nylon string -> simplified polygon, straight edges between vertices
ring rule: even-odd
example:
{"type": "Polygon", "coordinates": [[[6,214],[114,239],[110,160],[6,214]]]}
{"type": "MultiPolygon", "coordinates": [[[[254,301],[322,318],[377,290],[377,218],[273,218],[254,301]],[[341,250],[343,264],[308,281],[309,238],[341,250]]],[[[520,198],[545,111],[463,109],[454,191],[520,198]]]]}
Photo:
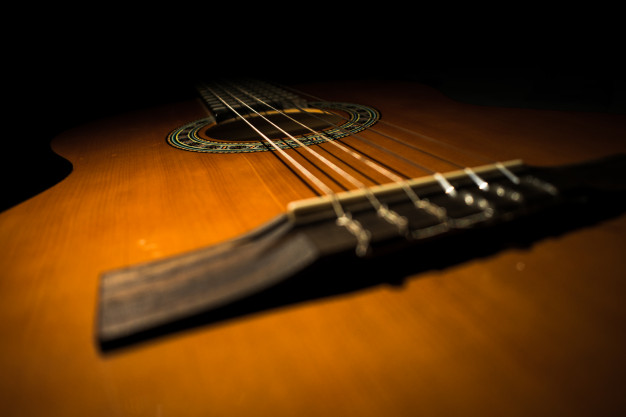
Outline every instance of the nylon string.
{"type": "Polygon", "coordinates": [[[337,218],[336,223],[340,226],[344,227],[357,239],[356,251],[357,255],[363,256],[368,252],[371,233],[365,229],[359,222],[353,219],[351,214],[345,211],[335,193],[313,174],[281,148],[272,140],[251,123],[236,110],[220,95],[216,91],[205,84],[204,88],[208,89],[217,98],[231,111],[239,118],[245,122],[250,127],[264,140],[284,157],[298,170],[311,181],[325,194],[330,198],[333,209],[337,218]]]}
{"type": "MultiPolygon", "coordinates": [[[[296,143],[304,150],[312,155],[363,192],[377,212],[380,217],[397,226],[401,234],[405,234],[408,221],[403,217],[391,210],[385,205],[379,201],[370,188],[341,168],[308,146],[276,124],[254,109],[243,100],[235,95],[224,89],[226,93],[277,129],[296,143]]],[[[285,117],[285,113],[276,109],[252,94],[246,92],[239,87],[233,86],[237,89],[253,98],[258,102],[263,104],[277,111],[285,117]]],[[[259,133],[259,129],[254,129],[259,133]]],[[[320,133],[313,130],[314,133],[320,133]]]]}

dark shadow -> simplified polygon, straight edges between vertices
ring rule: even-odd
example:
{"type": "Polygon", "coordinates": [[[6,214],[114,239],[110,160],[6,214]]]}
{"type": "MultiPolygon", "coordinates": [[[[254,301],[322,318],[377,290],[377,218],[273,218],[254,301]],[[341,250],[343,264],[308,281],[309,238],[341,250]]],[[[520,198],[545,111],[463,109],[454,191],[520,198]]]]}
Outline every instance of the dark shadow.
{"type": "Polygon", "coordinates": [[[66,178],[73,170],[72,164],[64,158],[53,152],[50,147],[41,145],[30,148],[27,152],[9,152],[2,161],[5,181],[0,200],[0,213],[48,189],[66,178]]]}
{"type": "Polygon", "coordinates": [[[217,309],[112,342],[98,345],[102,353],[106,355],[159,338],[170,337],[185,331],[219,324],[323,298],[335,297],[382,285],[392,285],[401,289],[409,276],[435,270],[444,270],[474,259],[488,257],[511,248],[530,249],[536,242],[561,235],[577,229],[588,227],[617,216],[626,211],[626,202],[624,191],[618,193],[592,196],[593,204],[568,204],[566,209],[557,206],[537,214],[493,227],[475,229],[427,241],[415,246],[404,247],[364,259],[347,253],[320,260],[310,268],[269,289],[221,308],[217,309]]]}
{"type": "MultiPolygon", "coordinates": [[[[72,162],[55,153],[50,146],[55,138],[69,130],[85,124],[134,111],[195,98],[193,86],[178,86],[159,84],[159,89],[152,89],[145,80],[142,84],[135,79],[123,81],[112,80],[100,83],[95,91],[89,88],[80,78],[74,79],[60,78],[48,83],[41,82],[19,87],[10,91],[6,101],[11,103],[4,115],[7,122],[0,138],[0,213],[31,198],[48,189],[64,179],[72,173],[72,162]]],[[[89,136],[84,136],[85,142],[91,140],[89,136]]]]}

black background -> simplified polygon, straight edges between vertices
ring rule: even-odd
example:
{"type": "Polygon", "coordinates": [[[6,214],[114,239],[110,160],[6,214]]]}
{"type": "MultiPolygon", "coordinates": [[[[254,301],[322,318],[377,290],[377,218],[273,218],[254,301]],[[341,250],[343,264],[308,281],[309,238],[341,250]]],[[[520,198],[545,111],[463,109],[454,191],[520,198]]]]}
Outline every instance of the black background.
{"type": "Polygon", "coordinates": [[[50,8],[21,16],[6,36],[4,87],[5,104],[2,143],[2,194],[0,210],[13,206],[64,177],[72,167],[50,152],[48,144],[57,134],[82,123],[131,110],[192,97],[194,82],[214,77],[251,76],[288,82],[336,79],[406,79],[430,84],[453,98],[481,104],[624,113],[626,106],[620,24],[611,10],[573,12],[569,11],[472,9],[466,10],[428,10],[417,3],[411,11],[406,5],[391,3],[378,7],[352,4],[340,10],[336,4],[292,4],[289,10],[270,4],[254,7],[238,4],[210,8],[206,11],[163,4],[160,10],[130,10],[109,5],[94,5],[88,10],[50,8]]]}

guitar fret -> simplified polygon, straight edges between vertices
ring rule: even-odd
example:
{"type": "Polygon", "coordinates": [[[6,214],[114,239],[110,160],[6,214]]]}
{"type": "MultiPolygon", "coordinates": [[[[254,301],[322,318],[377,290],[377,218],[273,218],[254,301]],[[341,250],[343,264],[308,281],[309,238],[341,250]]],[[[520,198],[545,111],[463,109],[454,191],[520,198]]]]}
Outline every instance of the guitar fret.
{"type": "MultiPolygon", "coordinates": [[[[235,93],[236,88],[226,88],[217,83],[204,84],[197,87],[200,95],[217,120],[222,120],[228,118],[233,115],[232,109],[249,114],[247,106],[263,109],[258,100],[235,93]],[[217,97],[215,91],[228,103],[228,107],[217,97]]],[[[269,84],[257,81],[239,82],[238,86],[244,86],[258,96],[263,97],[266,102],[271,104],[276,107],[283,109],[297,105],[303,107],[307,107],[306,101],[295,94],[269,84]]]]}

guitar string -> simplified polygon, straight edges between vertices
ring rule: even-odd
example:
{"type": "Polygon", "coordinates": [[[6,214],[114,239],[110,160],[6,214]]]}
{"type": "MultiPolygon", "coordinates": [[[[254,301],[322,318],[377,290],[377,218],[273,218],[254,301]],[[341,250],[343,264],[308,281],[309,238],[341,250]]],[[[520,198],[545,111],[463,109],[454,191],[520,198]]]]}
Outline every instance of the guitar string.
{"type": "MultiPolygon", "coordinates": [[[[435,172],[422,165],[418,164],[414,161],[396,153],[369,140],[364,138],[360,135],[350,132],[335,124],[330,125],[345,132],[348,135],[352,136],[390,154],[395,158],[404,160],[405,162],[431,174],[434,179],[436,179],[447,195],[454,197],[457,195],[457,191],[453,185],[439,172],[435,172]]],[[[432,214],[437,216],[440,221],[444,221],[444,212],[442,209],[426,203],[416,195],[410,186],[404,181],[397,177],[389,177],[389,171],[387,171],[387,177],[400,184],[416,207],[427,210],[432,214]]],[[[479,187],[482,191],[488,189],[488,184],[480,178],[470,169],[466,167],[465,171],[479,187]]],[[[486,203],[486,199],[470,197],[466,195],[466,204],[471,205],[478,205],[483,209],[486,203]]],[[[294,102],[291,104],[300,111],[308,114],[326,123],[327,121],[309,113],[294,102]]],[[[324,135],[326,142],[340,146],[331,140],[325,135],[324,135]]],[[[321,136],[321,133],[311,129],[309,130],[321,136]]],[[[283,112],[283,115],[295,121],[283,112]]],[[[324,109],[317,109],[329,114],[324,109]]],[[[350,153],[355,157],[356,153],[350,153]]],[[[273,108],[274,112],[279,110],[273,108]]],[[[254,97],[256,101],[259,97],[254,97]]],[[[440,159],[445,161],[444,157],[440,159]]],[[[449,162],[457,166],[459,165],[449,162]]],[[[380,168],[375,169],[380,170],[380,168]]]]}
{"type": "MultiPolygon", "coordinates": [[[[494,160],[482,154],[476,152],[472,152],[466,149],[462,149],[452,144],[406,128],[381,120],[381,123],[403,131],[410,134],[456,151],[474,158],[491,164],[512,183],[516,185],[524,183],[553,196],[559,195],[558,188],[552,184],[536,177],[527,175],[522,178],[519,177],[509,169],[500,161],[494,160]]],[[[420,148],[411,143],[402,140],[382,132],[372,127],[365,127],[369,131],[408,147],[451,164],[462,169],[469,177],[481,190],[486,191],[489,189],[490,185],[485,181],[471,168],[462,166],[433,153],[420,148]]],[[[521,201],[523,197],[519,192],[508,190],[501,185],[496,185],[495,190],[496,195],[501,198],[506,198],[516,202],[521,201]]],[[[299,90],[289,86],[280,85],[280,88],[324,102],[326,101],[316,96],[299,90]]],[[[445,179],[440,173],[436,173],[432,176],[439,180],[441,185],[446,188],[445,179]]],[[[449,183],[445,193],[452,195],[456,193],[453,187],[449,183]]],[[[370,144],[388,153],[390,152],[387,148],[381,147],[370,141],[370,144]]],[[[333,112],[332,114],[349,121],[347,118],[333,112]]],[[[406,162],[412,163],[412,161],[401,156],[406,162]]],[[[328,113],[325,109],[318,109],[323,112],[328,113]]],[[[346,131],[335,124],[334,126],[346,131]]],[[[296,102],[294,105],[299,107],[296,102]]],[[[368,140],[361,137],[362,140],[368,140]]]]}
{"type": "MultiPolygon", "coordinates": [[[[479,214],[453,219],[448,216],[445,209],[425,199],[420,199],[407,182],[396,176],[387,170],[362,157],[358,154],[331,140],[325,135],[294,119],[284,112],[277,109],[250,92],[230,83],[231,87],[237,89],[255,100],[255,102],[260,102],[274,111],[284,116],[315,134],[324,138],[325,142],[335,145],[357,159],[362,161],[378,171],[383,173],[402,188],[416,207],[427,212],[432,215],[436,216],[442,226],[446,227],[465,227],[492,216],[494,212],[493,205],[486,199],[481,196],[477,196],[467,191],[463,191],[462,200],[467,206],[472,206],[480,210],[479,214]]],[[[437,180],[448,196],[452,197],[457,196],[457,191],[441,173],[435,171],[433,178],[437,180]]],[[[471,169],[465,168],[465,173],[478,185],[479,189],[486,191],[490,186],[471,169]]],[[[498,197],[513,197],[514,200],[519,197],[519,193],[508,193],[498,185],[498,197]]],[[[430,231],[412,231],[413,236],[429,235],[430,231]]],[[[433,171],[410,160],[406,161],[432,173],[433,171]]],[[[383,147],[382,150],[389,152],[397,158],[407,159],[383,147]]],[[[292,105],[300,111],[309,114],[294,102],[292,105]]],[[[350,131],[345,133],[357,138],[364,139],[350,131]]],[[[337,128],[343,129],[336,125],[331,125],[337,128]]],[[[314,116],[326,123],[327,121],[314,116]]]]}
{"type": "MultiPolygon", "coordinates": [[[[558,190],[554,185],[535,177],[527,176],[520,178],[499,161],[492,160],[483,155],[463,149],[451,144],[402,127],[397,126],[385,121],[381,121],[382,123],[402,130],[408,133],[455,150],[491,164],[513,184],[518,185],[523,182],[544,192],[554,196],[558,195],[558,190]]],[[[448,163],[462,169],[471,180],[483,191],[488,191],[491,185],[478,175],[472,168],[466,167],[422,149],[412,144],[379,131],[370,127],[367,130],[392,140],[403,145],[448,163]]],[[[508,199],[518,203],[523,197],[519,192],[508,189],[502,185],[498,184],[495,187],[495,192],[498,197],[508,199]]],[[[446,193],[452,196],[456,195],[456,191],[452,185],[446,181],[444,176],[440,173],[433,173],[431,172],[432,176],[439,181],[440,185],[445,189],[446,193]]],[[[313,98],[319,101],[324,101],[324,100],[311,94],[305,93],[287,86],[280,86],[283,88],[288,89],[299,94],[313,98]]],[[[393,153],[388,149],[376,144],[360,136],[360,139],[366,141],[371,145],[387,153],[393,153]]],[[[324,109],[318,109],[322,112],[335,115],[345,120],[350,120],[345,117],[334,113],[330,113],[324,109]]],[[[408,163],[417,166],[413,161],[400,155],[396,155],[408,163]]],[[[343,129],[337,125],[332,125],[336,128],[343,129]]],[[[299,110],[304,111],[301,106],[299,110]]],[[[295,102],[294,105],[299,107],[295,102]]]]}
{"type": "MultiPolygon", "coordinates": [[[[506,199],[516,202],[520,202],[522,198],[521,194],[514,190],[508,189],[501,184],[491,185],[478,174],[472,168],[463,166],[422,149],[410,143],[405,142],[399,139],[374,129],[362,126],[370,131],[423,153],[434,157],[449,164],[461,169],[481,191],[488,192],[492,186],[497,197],[506,199]]],[[[440,185],[449,196],[454,197],[457,195],[457,189],[439,172],[435,172],[412,160],[372,141],[356,133],[349,132],[337,124],[332,124],[333,127],[342,131],[366,143],[398,158],[418,168],[429,171],[432,177],[439,182],[440,185]]],[[[539,188],[548,193],[554,195],[559,194],[555,186],[537,178],[525,177],[523,180],[535,187],[539,188]]],[[[489,161],[494,166],[510,181],[516,185],[520,184],[522,180],[499,161],[489,161]]],[[[480,207],[484,210],[493,210],[491,205],[483,198],[474,196],[465,192],[466,204],[480,207]]],[[[346,117],[317,108],[324,113],[336,115],[345,120],[349,120],[346,117]]],[[[302,112],[307,111],[295,103],[292,104],[302,112]]],[[[443,144],[447,144],[432,138],[431,140],[443,144]]],[[[317,116],[311,115],[320,120],[325,120],[317,116]]],[[[421,135],[415,132],[411,132],[417,135],[421,135]]],[[[484,156],[482,159],[488,161],[484,156]]]]}
{"type": "MultiPolygon", "coordinates": [[[[493,204],[481,196],[477,196],[466,190],[462,192],[462,201],[468,206],[473,206],[479,210],[479,214],[470,215],[460,218],[450,218],[444,208],[424,199],[419,198],[408,182],[379,166],[375,166],[373,162],[362,157],[355,152],[351,151],[344,146],[330,139],[324,134],[309,127],[267,103],[254,94],[230,83],[231,87],[235,88],[278,113],[312,132],[320,137],[324,138],[325,142],[332,144],[347,152],[352,156],[362,161],[380,172],[385,173],[388,178],[400,185],[416,208],[423,210],[436,217],[443,227],[467,227],[492,216],[494,212],[493,204]]],[[[457,197],[457,191],[441,173],[435,171],[433,178],[437,180],[448,196],[457,197]]],[[[480,190],[486,191],[489,187],[487,183],[470,169],[466,167],[465,172],[478,186],[480,190]]],[[[519,198],[519,192],[508,193],[498,185],[496,191],[498,197],[507,197],[514,200],[519,198]]],[[[376,146],[398,158],[406,158],[372,142],[372,145],[376,146]]],[[[412,232],[415,237],[428,235],[432,232],[416,230],[412,232]]],[[[407,159],[408,162],[432,173],[433,171],[407,159]]],[[[293,107],[304,113],[310,113],[293,102],[293,107]]],[[[359,135],[343,130],[349,135],[370,142],[359,135]]],[[[332,127],[343,129],[337,125],[332,123],[332,127]]],[[[314,116],[314,117],[327,123],[324,119],[314,116]]]]}
{"type": "MultiPolygon", "coordinates": [[[[330,125],[336,129],[342,130],[345,134],[349,135],[398,159],[402,160],[406,163],[426,172],[436,179],[446,193],[451,196],[456,196],[457,192],[455,188],[440,172],[436,172],[410,159],[353,132],[349,132],[337,124],[331,124],[326,120],[314,115],[310,114],[310,116],[318,119],[330,125]]],[[[432,157],[458,168],[462,168],[477,186],[482,190],[488,190],[489,184],[481,178],[471,168],[460,165],[454,162],[413,145],[370,128],[366,128],[373,132],[432,157]]],[[[324,100],[309,94],[301,92],[294,89],[290,89],[294,92],[314,98],[320,101],[324,100]]],[[[349,121],[349,119],[335,113],[331,113],[323,109],[317,109],[324,113],[334,115],[349,121]]],[[[292,102],[293,106],[303,113],[307,111],[296,103],[292,102]]],[[[287,89],[291,87],[286,86],[281,86],[277,88],[287,89]]],[[[265,83],[271,85],[273,84],[265,83]]]]}
{"type": "MultiPolygon", "coordinates": [[[[319,120],[335,128],[343,131],[346,135],[355,137],[371,144],[372,146],[384,151],[389,152],[396,158],[402,159],[414,167],[431,174],[435,172],[426,167],[406,158],[401,155],[391,153],[391,151],[379,145],[358,136],[355,133],[347,131],[340,126],[331,124],[326,120],[312,114],[296,104],[295,102],[292,102],[292,106],[299,111],[319,120]]],[[[398,181],[398,177],[391,173],[392,168],[388,167],[385,169],[380,161],[377,162],[375,167],[371,157],[368,157],[370,162],[364,162],[367,158],[361,158],[356,152],[366,155],[363,151],[358,151],[353,147],[344,142],[342,150],[359,160],[367,164],[372,168],[386,176],[393,181],[398,181]],[[352,148],[355,152],[349,151],[346,147],[352,148]]],[[[332,140],[320,132],[310,128],[292,118],[288,115],[273,107],[256,96],[254,96],[248,91],[239,90],[248,94],[256,100],[261,102],[270,108],[304,127],[313,133],[322,137],[325,141],[333,144],[339,146],[336,142],[332,140]]],[[[317,109],[326,114],[343,117],[337,114],[328,112],[323,109],[317,109]]],[[[411,176],[395,171],[407,178],[411,178],[411,176]]],[[[232,86],[238,88],[240,87],[232,86]]],[[[341,161],[345,163],[346,161],[341,161]]]]}
{"type": "MultiPolygon", "coordinates": [[[[441,222],[437,225],[411,231],[411,237],[429,236],[440,233],[450,227],[466,227],[491,216],[492,210],[489,203],[484,198],[474,199],[472,195],[465,194],[464,201],[468,206],[475,205],[482,209],[478,214],[470,215],[460,219],[450,219],[443,208],[426,201],[420,199],[406,183],[402,182],[402,187],[416,206],[436,216],[441,222]]],[[[229,95],[288,136],[296,143],[315,156],[339,174],[347,179],[363,191],[377,211],[378,215],[390,223],[396,225],[401,233],[408,237],[407,230],[408,221],[382,204],[369,189],[320,155],[313,151],[306,145],[263,116],[238,97],[228,91],[223,90],[229,95]]],[[[329,195],[333,196],[332,200],[337,218],[337,224],[346,227],[357,239],[357,254],[362,255],[368,251],[370,235],[349,213],[344,213],[336,196],[328,189],[321,188],[329,195]]],[[[335,145],[345,152],[398,183],[401,178],[384,169],[343,146],[331,141],[324,135],[326,141],[335,145]]],[[[254,126],[237,112],[221,97],[213,90],[209,88],[213,94],[240,118],[249,125],[276,149],[281,149],[275,143],[264,135],[254,126]]],[[[448,194],[452,196],[456,195],[456,190],[441,174],[437,173],[434,176],[448,194]]],[[[291,158],[287,158],[308,178],[313,180],[314,176],[291,158]]],[[[270,106],[250,93],[237,87],[238,90],[254,98],[256,102],[261,102],[270,107],[275,111],[288,117],[285,113],[270,106]]],[[[465,169],[482,190],[481,182],[486,185],[471,170],[465,169]]],[[[298,122],[302,126],[317,134],[318,132],[298,122]]],[[[319,188],[322,181],[315,181],[319,188]]],[[[306,110],[299,108],[301,112],[306,110]]]]}
{"type": "MultiPolygon", "coordinates": [[[[260,113],[249,105],[239,97],[233,94],[227,89],[221,87],[226,93],[246,107],[255,114],[270,124],[300,146],[304,150],[316,158],[335,172],[360,190],[364,194],[379,216],[388,222],[396,226],[401,234],[406,234],[407,230],[408,222],[406,218],[391,210],[376,197],[369,187],[313,149],[308,146],[260,113]]],[[[257,97],[247,94],[258,102],[267,105],[267,103],[260,101],[257,97]]],[[[244,90],[242,90],[238,87],[231,85],[231,88],[236,88],[246,94],[244,90]]]]}
{"type": "MultiPolygon", "coordinates": [[[[557,188],[553,184],[532,176],[519,177],[505,166],[501,161],[490,159],[483,155],[461,149],[454,145],[402,127],[383,121],[380,122],[399,129],[411,134],[438,144],[442,145],[491,164],[497,169],[513,184],[518,185],[523,182],[551,195],[556,196],[559,192],[557,188]]],[[[379,131],[375,129],[365,127],[370,131],[421,152],[435,157],[463,169],[463,170],[481,190],[485,191],[489,190],[490,185],[471,168],[460,165],[441,157],[419,148],[412,144],[379,131]]],[[[508,198],[514,201],[519,201],[522,197],[520,193],[516,192],[508,192],[503,186],[498,185],[496,189],[497,196],[503,198],[508,198]]],[[[390,152],[388,149],[378,145],[364,138],[361,139],[377,147],[383,151],[390,152]]],[[[444,177],[439,173],[435,173],[432,177],[439,178],[444,181],[444,177]]],[[[398,154],[398,157],[406,160],[409,164],[412,161],[398,154]]],[[[331,113],[345,120],[350,120],[343,116],[333,113],[331,113]]],[[[451,195],[455,194],[454,188],[450,185],[451,195]]],[[[336,124],[335,127],[345,131],[345,130],[336,124]]],[[[323,108],[318,110],[327,113],[323,108]]]]}
{"type": "Polygon", "coordinates": [[[320,189],[320,190],[330,198],[332,208],[337,218],[336,223],[340,226],[344,227],[357,239],[356,251],[357,255],[363,256],[368,252],[371,233],[364,228],[357,220],[353,219],[351,213],[344,209],[336,194],[312,173],[292,157],[236,110],[221,96],[213,89],[204,83],[202,86],[208,90],[232,112],[243,121],[258,134],[265,141],[285,158],[299,171],[320,189]]]}
{"type": "MultiPolygon", "coordinates": [[[[357,160],[373,169],[378,173],[394,181],[398,181],[398,176],[393,174],[393,172],[408,179],[412,177],[404,174],[367,154],[363,150],[358,150],[346,143],[344,143],[340,150],[349,154],[357,160]],[[353,148],[353,152],[346,148],[353,148]],[[362,155],[366,156],[366,158],[361,156],[362,155]]],[[[324,141],[333,143],[336,146],[340,146],[332,141],[328,136],[319,131],[313,129],[294,119],[284,112],[275,108],[261,98],[231,83],[232,88],[235,88],[252,98],[257,102],[263,104],[278,114],[280,114],[303,127],[324,141]]],[[[336,155],[327,148],[320,148],[354,170],[374,184],[380,184],[380,182],[370,177],[365,173],[359,170],[356,166],[336,155]]],[[[295,101],[291,101],[292,108],[308,115],[322,121],[323,123],[327,123],[327,121],[314,116],[310,113],[297,106],[295,101]]],[[[268,101],[272,100],[270,96],[265,96],[268,101]]],[[[347,131],[347,134],[353,136],[353,133],[347,131]]],[[[424,167],[422,170],[428,172],[428,169],[424,167]]],[[[324,113],[339,116],[332,113],[324,113]]]]}
{"type": "MultiPolygon", "coordinates": [[[[407,222],[405,218],[390,210],[379,202],[369,189],[364,187],[361,182],[356,182],[347,175],[345,171],[339,170],[320,155],[310,150],[308,146],[299,141],[272,122],[269,123],[291,138],[295,142],[304,149],[310,152],[327,165],[362,190],[364,190],[366,195],[372,204],[377,210],[379,215],[389,222],[398,226],[399,230],[406,232],[406,228],[407,222]]],[[[493,207],[487,200],[481,197],[475,199],[473,195],[464,191],[463,199],[468,206],[476,206],[482,209],[480,213],[453,220],[453,227],[465,227],[492,216],[493,212],[493,207]]],[[[369,236],[359,223],[352,220],[350,216],[342,216],[340,212],[336,209],[337,219],[337,224],[344,226],[354,235],[357,237],[357,253],[361,252],[361,254],[367,251],[369,236]],[[364,239],[359,238],[359,235],[366,235],[364,239]],[[343,218],[349,221],[342,223],[343,218]]],[[[390,171],[381,169],[359,155],[338,144],[330,140],[324,135],[326,142],[332,143],[340,147],[340,149],[393,180],[397,183],[399,178],[393,175],[389,175],[390,171]]],[[[380,132],[375,129],[369,128],[369,130],[426,154],[449,163],[454,166],[458,167],[462,166],[439,156],[408,143],[380,132]]],[[[463,170],[473,182],[475,182],[479,189],[486,191],[489,189],[489,184],[481,178],[471,168],[467,167],[463,170]]],[[[440,183],[447,195],[456,196],[456,190],[446,179],[443,175],[437,172],[432,176],[440,183]]],[[[494,165],[502,174],[512,182],[516,184],[520,182],[518,177],[509,170],[501,162],[496,161],[494,165]]],[[[503,197],[518,201],[522,196],[517,192],[508,192],[500,185],[496,184],[496,196],[503,197]]],[[[556,194],[559,192],[552,185],[533,178],[529,181],[536,186],[551,194],[556,194]]],[[[455,148],[454,145],[428,137],[422,134],[402,128],[402,130],[448,147],[455,148]]],[[[411,192],[407,192],[415,204],[419,208],[426,209],[430,208],[431,215],[438,212],[432,210],[433,205],[420,205],[421,200],[411,197],[411,193],[416,196],[411,188],[407,187],[411,192]]],[[[258,115],[261,115],[240,99],[229,93],[233,97],[243,104],[258,115]]],[[[300,111],[312,115],[294,102],[292,105],[300,111]]],[[[409,163],[422,169],[426,168],[410,160],[405,159],[409,163]]],[[[345,132],[343,128],[335,124],[328,124],[345,132]]],[[[382,148],[383,151],[399,156],[386,148],[382,148]]],[[[412,236],[419,237],[419,231],[413,231],[412,236]]],[[[281,114],[286,115],[285,113],[272,107],[273,110],[281,114]]],[[[332,114],[324,109],[318,109],[326,114],[332,114]]],[[[333,115],[338,116],[346,120],[346,118],[333,112],[333,115]]],[[[447,228],[447,221],[440,223],[447,228]]],[[[422,235],[427,235],[430,233],[427,229],[422,235]]],[[[350,132],[346,132],[352,136],[359,136],[350,132]]],[[[465,150],[461,151],[466,154],[472,154],[465,150]]],[[[321,119],[324,123],[328,123],[328,120],[321,119]]],[[[315,134],[320,134],[314,130],[310,130],[315,134]]],[[[371,141],[365,140],[369,143],[375,146],[371,141]]],[[[301,123],[298,123],[304,127],[309,128],[301,123]]],[[[249,94],[239,88],[238,89],[249,95],[249,94]]],[[[399,128],[388,123],[385,123],[391,126],[399,128]]],[[[254,97],[258,103],[258,98],[254,97]]],[[[482,157],[478,159],[488,159],[482,157]]],[[[319,118],[313,114],[313,117],[319,118]]],[[[338,202],[335,197],[334,201],[338,202]]],[[[263,118],[269,122],[267,118],[263,118]]]]}
{"type": "MultiPolygon", "coordinates": [[[[459,152],[479,160],[493,164],[505,177],[515,184],[519,184],[520,180],[517,176],[502,164],[502,162],[489,158],[482,154],[470,151],[466,149],[462,149],[452,144],[406,128],[398,126],[387,121],[382,120],[379,122],[403,131],[410,134],[459,152]]],[[[470,168],[465,167],[445,158],[425,150],[405,141],[382,132],[371,127],[367,130],[382,136],[408,147],[448,163],[459,168],[463,168],[476,183],[477,179],[474,175],[476,174],[470,168]]],[[[281,85],[280,87],[291,91],[301,95],[306,96],[319,101],[327,102],[326,100],[311,94],[299,90],[289,86],[281,85]]],[[[485,184],[479,181],[478,185],[485,187],[485,184]]],[[[337,115],[345,120],[349,120],[343,116],[337,115]]],[[[323,108],[319,110],[325,111],[323,108]]]]}
{"type": "MultiPolygon", "coordinates": [[[[268,99],[264,100],[257,95],[236,85],[229,83],[232,88],[236,89],[245,94],[277,113],[306,129],[313,134],[317,135],[325,141],[333,145],[376,171],[389,179],[393,181],[400,181],[403,179],[398,175],[393,173],[390,169],[386,168],[380,163],[374,163],[373,160],[366,158],[361,155],[363,152],[359,153],[354,150],[350,150],[346,144],[341,145],[335,141],[331,140],[327,135],[320,131],[316,130],[293,118],[283,111],[278,109],[270,104],[268,99]]],[[[314,117],[314,115],[292,102],[293,107],[309,116],[314,117]]],[[[327,124],[327,120],[315,117],[327,124]]],[[[410,176],[402,173],[404,177],[409,178],[410,176]]],[[[323,112],[330,115],[332,113],[323,112]]],[[[423,170],[428,170],[424,166],[423,170]]],[[[354,134],[346,132],[350,135],[354,134]]],[[[341,161],[345,163],[346,161],[341,161]]]]}
{"type": "MultiPolygon", "coordinates": [[[[391,150],[370,140],[365,138],[357,133],[349,132],[339,125],[330,123],[329,125],[357,139],[390,155],[430,174],[440,183],[446,193],[453,196],[456,195],[456,190],[446,179],[442,174],[431,169],[405,156],[391,150]]],[[[458,167],[463,167],[454,163],[447,161],[443,158],[438,157],[436,158],[458,167]]],[[[302,112],[306,112],[306,110],[295,104],[293,105],[302,112]]],[[[326,114],[336,114],[327,111],[324,109],[317,109],[326,114]]],[[[324,121],[324,119],[314,115],[310,115],[313,117],[324,121]]],[[[481,189],[485,188],[482,182],[478,184],[481,189]]],[[[430,154],[427,150],[421,153],[430,154]]],[[[348,120],[345,117],[344,120],[348,120]]]]}
{"type": "MultiPolygon", "coordinates": [[[[330,139],[327,135],[322,132],[318,131],[295,119],[283,111],[278,109],[255,94],[229,82],[231,87],[236,89],[272,110],[304,128],[314,134],[323,139],[325,143],[331,144],[379,173],[394,182],[398,184],[417,208],[424,210],[435,216],[442,222],[447,221],[444,209],[428,201],[421,199],[414,191],[408,182],[409,175],[403,175],[407,178],[403,178],[370,158],[365,157],[355,150],[349,149],[346,145],[330,139]]],[[[300,108],[299,111],[309,113],[300,108]]],[[[291,137],[292,136],[280,129],[282,131],[291,137]]],[[[342,159],[337,157],[340,160],[345,163],[342,159]]],[[[303,145],[308,148],[308,145],[303,145]]]]}
{"type": "MultiPolygon", "coordinates": [[[[495,210],[493,204],[481,196],[476,196],[466,190],[462,197],[465,204],[479,208],[483,213],[458,219],[451,219],[446,216],[445,223],[453,227],[467,227],[493,216],[495,210]]],[[[447,195],[453,197],[457,196],[457,190],[441,173],[433,171],[409,159],[371,141],[355,133],[346,131],[343,127],[325,120],[315,115],[310,116],[323,121],[336,129],[338,129],[351,136],[361,140],[412,165],[424,170],[430,171],[432,177],[438,181],[447,195]]],[[[532,186],[554,196],[558,194],[558,189],[549,183],[534,177],[526,176],[521,179],[499,161],[490,160],[483,155],[460,150],[461,152],[490,163],[497,169],[511,182],[516,185],[523,181],[532,186]]],[[[361,125],[367,130],[445,162],[462,169],[465,173],[482,191],[490,190],[490,184],[478,175],[473,169],[463,166],[433,153],[420,148],[412,144],[391,136],[372,128],[361,125]]],[[[524,199],[521,193],[499,184],[495,184],[494,191],[496,197],[507,199],[513,202],[519,203],[524,199]]],[[[454,145],[428,137],[420,133],[411,131],[405,128],[400,128],[405,131],[436,143],[458,150],[454,145]]],[[[347,121],[352,121],[345,117],[318,107],[317,109],[326,114],[331,114],[339,117],[347,121]]],[[[292,106],[302,112],[309,113],[294,101],[292,106]]],[[[301,93],[319,100],[323,100],[309,94],[301,93]]],[[[385,123],[391,126],[398,127],[389,123],[385,123]]]]}
{"type": "MultiPolygon", "coordinates": [[[[330,196],[334,195],[334,192],[313,174],[287,153],[271,139],[263,133],[256,127],[252,124],[235,109],[219,94],[212,88],[205,84],[200,85],[208,90],[232,112],[243,121],[251,128],[268,144],[277,151],[295,167],[317,187],[324,194],[330,196]]],[[[341,213],[342,211],[341,207],[336,207],[336,211],[341,213]]]]}

